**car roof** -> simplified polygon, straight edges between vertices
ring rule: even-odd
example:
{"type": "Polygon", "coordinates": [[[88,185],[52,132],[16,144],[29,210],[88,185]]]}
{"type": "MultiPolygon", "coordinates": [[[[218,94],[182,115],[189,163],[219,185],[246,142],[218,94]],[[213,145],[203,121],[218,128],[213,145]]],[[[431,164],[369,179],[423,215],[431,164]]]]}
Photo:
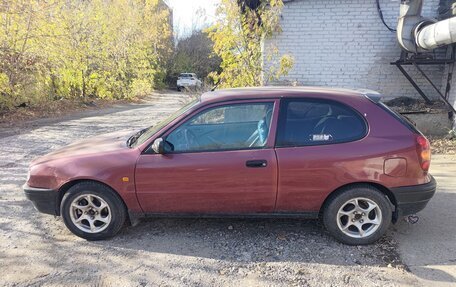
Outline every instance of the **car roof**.
{"type": "Polygon", "coordinates": [[[201,102],[216,102],[229,100],[256,99],[288,97],[302,97],[317,98],[320,96],[327,98],[333,96],[339,98],[368,98],[372,101],[376,102],[380,101],[382,95],[375,91],[364,89],[346,89],[340,88],[318,87],[307,86],[303,87],[275,86],[269,86],[265,87],[257,87],[241,88],[223,89],[205,93],[201,97],[201,102]]]}

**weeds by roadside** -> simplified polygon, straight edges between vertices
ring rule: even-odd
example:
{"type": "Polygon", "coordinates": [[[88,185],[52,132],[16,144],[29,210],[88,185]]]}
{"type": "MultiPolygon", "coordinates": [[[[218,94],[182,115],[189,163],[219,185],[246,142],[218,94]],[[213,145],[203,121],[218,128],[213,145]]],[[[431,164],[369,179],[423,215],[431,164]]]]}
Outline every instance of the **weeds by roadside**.
{"type": "Polygon", "coordinates": [[[437,136],[432,137],[428,137],[430,141],[431,145],[432,151],[435,154],[452,154],[450,155],[456,154],[456,129],[451,129],[453,130],[449,130],[448,134],[444,136],[437,137],[437,136]]]}
{"type": "Polygon", "coordinates": [[[432,153],[435,154],[449,154],[453,155],[456,154],[456,139],[451,139],[447,137],[429,137],[431,144],[432,153]]]}
{"type": "Polygon", "coordinates": [[[142,101],[142,99],[133,99],[129,100],[127,99],[117,100],[97,99],[93,99],[87,102],[73,100],[63,99],[62,100],[49,102],[44,105],[25,106],[21,107],[1,113],[0,114],[0,128],[7,128],[18,124],[33,120],[47,118],[55,118],[69,115],[86,110],[94,110],[106,108],[115,105],[121,105],[131,103],[138,103],[142,101]]]}

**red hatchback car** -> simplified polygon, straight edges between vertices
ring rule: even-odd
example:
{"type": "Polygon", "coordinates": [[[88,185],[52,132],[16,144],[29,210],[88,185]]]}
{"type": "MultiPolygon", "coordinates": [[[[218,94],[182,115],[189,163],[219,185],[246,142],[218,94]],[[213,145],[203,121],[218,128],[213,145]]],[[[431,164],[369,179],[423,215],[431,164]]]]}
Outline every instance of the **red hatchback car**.
{"type": "Polygon", "coordinates": [[[126,133],[111,134],[75,143],[31,162],[28,180],[24,187],[25,193],[39,211],[54,215],[61,215],[66,225],[74,234],[89,240],[101,240],[115,235],[125,223],[147,216],[216,216],[321,218],[329,232],[338,240],[347,244],[369,244],[380,238],[386,231],[389,225],[400,217],[421,211],[435,193],[436,182],[428,172],[430,164],[430,146],[428,141],[414,126],[380,102],[381,96],[376,92],[320,88],[268,87],[224,90],[206,93],[157,125],[143,130],[133,135],[126,133]]]}

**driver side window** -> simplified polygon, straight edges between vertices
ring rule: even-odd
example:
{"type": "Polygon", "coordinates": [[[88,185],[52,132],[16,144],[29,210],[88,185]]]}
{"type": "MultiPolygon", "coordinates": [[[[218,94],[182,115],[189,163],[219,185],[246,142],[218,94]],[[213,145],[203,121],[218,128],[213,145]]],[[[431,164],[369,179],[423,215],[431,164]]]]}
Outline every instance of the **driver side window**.
{"type": "Polygon", "coordinates": [[[268,139],[273,108],[273,101],[266,103],[232,104],[210,108],[201,112],[184,123],[168,135],[166,139],[173,147],[173,152],[215,151],[220,150],[231,150],[255,148],[260,148],[264,147],[268,139]]]}

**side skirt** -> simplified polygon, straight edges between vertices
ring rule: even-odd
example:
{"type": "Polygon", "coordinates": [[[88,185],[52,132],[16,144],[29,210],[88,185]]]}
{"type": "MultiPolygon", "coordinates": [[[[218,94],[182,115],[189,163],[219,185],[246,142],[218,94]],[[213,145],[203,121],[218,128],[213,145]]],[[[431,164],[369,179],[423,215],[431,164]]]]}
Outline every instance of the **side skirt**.
{"type": "Polygon", "coordinates": [[[319,212],[311,212],[289,213],[276,212],[274,213],[257,213],[235,214],[227,214],[223,213],[217,214],[191,213],[133,213],[129,211],[130,220],[132,223],[137,220],[143,218],[225,218],[248,219],[264,219],[268,218],[297,219],[319,219],[319,212]]]}

